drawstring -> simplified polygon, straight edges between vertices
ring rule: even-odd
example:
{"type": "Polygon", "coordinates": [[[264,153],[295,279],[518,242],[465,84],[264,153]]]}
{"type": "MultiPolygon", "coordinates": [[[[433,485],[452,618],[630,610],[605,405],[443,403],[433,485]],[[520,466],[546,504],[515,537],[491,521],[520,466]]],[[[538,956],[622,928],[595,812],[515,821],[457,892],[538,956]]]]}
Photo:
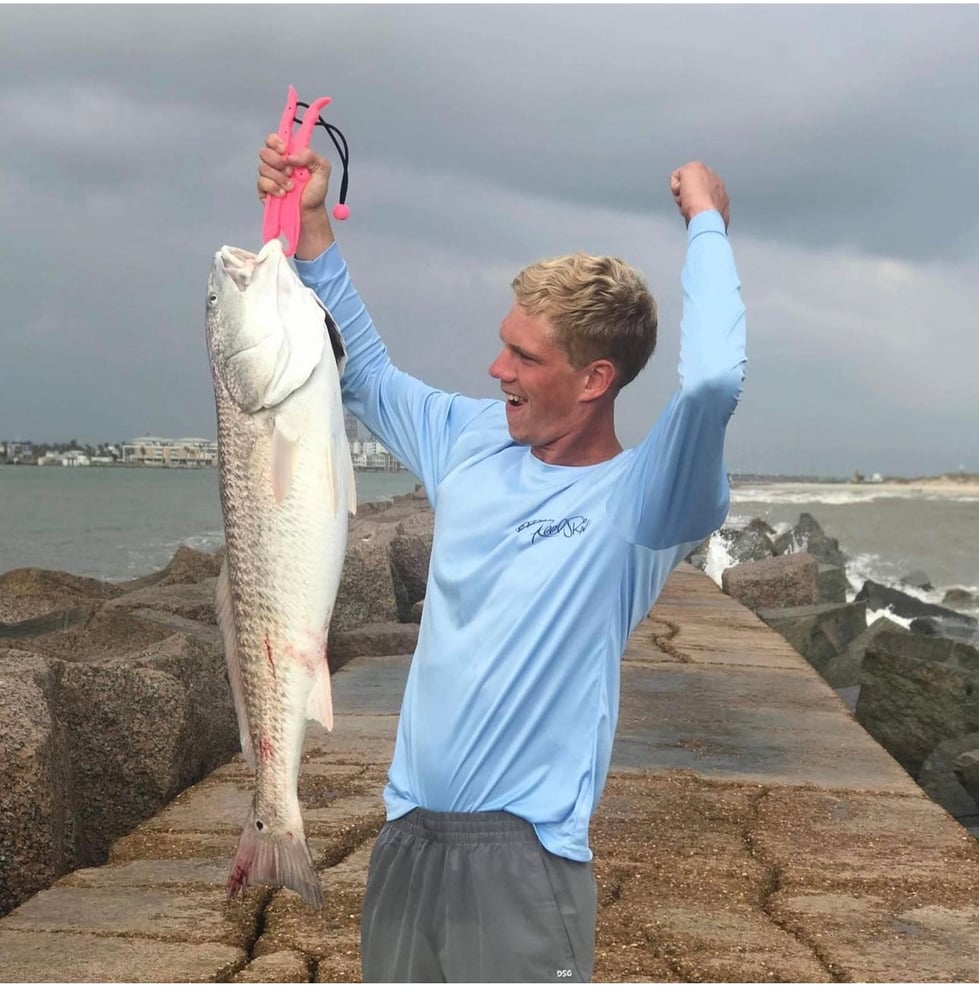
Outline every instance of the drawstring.
{"type": "MultiPolygon", "coordinates": [[[[347,142],[339,128],[328,123],[320,115],[316,124],[325,128],[334,145],[342,165],[342,173],[338,205],[334,207],[334,216],[339,219],[345,219],[350,211],[345,204],[348,186],[348,174],[349,150],[347,142]]],[[[298,100],[297,106],[305,109],[309,109],[309,104],[298,100]]],[[[299,124],[301,119],[295,118],[295,123],[299,124]]]]}

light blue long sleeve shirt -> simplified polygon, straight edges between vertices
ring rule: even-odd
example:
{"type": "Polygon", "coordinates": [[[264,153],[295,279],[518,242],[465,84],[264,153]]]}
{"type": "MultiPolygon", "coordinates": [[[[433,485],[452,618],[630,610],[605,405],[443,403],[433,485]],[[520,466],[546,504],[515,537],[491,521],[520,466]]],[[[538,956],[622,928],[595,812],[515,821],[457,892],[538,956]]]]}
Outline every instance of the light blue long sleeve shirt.
{"type": "Polygon", "coordinates": [[[689,224],[687,259],[682,273],[683,301],[679,389],[642,443],[594,466],[566,467],[543,463],[508,435],[503,400],[478,400],[435,390],[393,367],[335,244],[313,262],[296,261],[298,273],[329,308],[347,343],[348,359],[342,382],[345,405],[422,480],[436,514],[423,621],[407,682],[385,798],[389,820],[418,808],[456,812],[505,810],[529,820],[546,850],[577,861],[589,860],[588,827],[607,777],[618,711],[620,662],[630,631],[648,614],[671,570],[696,544],[723,523],[730,502],[723,456],[724,430],[740,396],[745,360],[744,308],[733,257],[720,215],[712,211],[696,215],[689,224]]]}

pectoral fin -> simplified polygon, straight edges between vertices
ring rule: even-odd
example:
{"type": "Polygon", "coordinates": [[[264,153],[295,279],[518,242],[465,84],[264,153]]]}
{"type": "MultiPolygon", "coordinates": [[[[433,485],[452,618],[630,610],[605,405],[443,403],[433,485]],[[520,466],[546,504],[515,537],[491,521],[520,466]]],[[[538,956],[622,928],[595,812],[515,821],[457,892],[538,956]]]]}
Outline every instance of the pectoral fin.
{"type": "Polygon", "coordinates": [[[275,502],[280,505],[284,502],[293,478],[299,454],[299,430],[295,427],[284,416],[280,415],[275,418],[272,442],[272,483],[275,502]]]}

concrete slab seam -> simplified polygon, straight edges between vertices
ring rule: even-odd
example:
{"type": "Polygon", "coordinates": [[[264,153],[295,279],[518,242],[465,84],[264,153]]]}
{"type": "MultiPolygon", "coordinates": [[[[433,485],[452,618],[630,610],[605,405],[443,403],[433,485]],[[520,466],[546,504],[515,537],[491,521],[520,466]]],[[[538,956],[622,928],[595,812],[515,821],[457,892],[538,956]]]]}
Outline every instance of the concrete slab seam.
{"type": "Polygon", "coordinates": [[[663,623],[671,630],[667,636],[655,635],[651,636],[654,644],[666,655],[674,658],[680,663],[691,663],[691,658],[672,645],[672,640],[681,632],[681,627],[675,622],[665,618],[656,618],[656,624],[663,623]]]}
{"type": "Polygon", "coordinates": [[[782,872],[780,866],[765,857],[755,839],[755,831],[758,825],[761,806],[772,791],[768,788],[761,788],[749,800],[749,816],[742,833],[750,858],[763,869],[766,875],[762,891],[760,910],[771,923],[809,951],[833,982],[838,983],[852,981],[831,962],[823,952],[818,944],[777,917],[773,911],[772,900],[782,888],[782,872]]]}
{"type": "MultiPolygon", "coordinates": [[[[346,839],[338,850],[327,853],[324,860],[315,866],[316,873],[321,873],[339,865],[368,842],[377,836],[384,821],[369,817],[351,827],[354,837],[353,841],[346,839]]],[[[254,927],[255,935],[250,945],[244,965],[238,972],[245,970],[258,957],[262,957],[268,953],[262,952],[260,947],[262,938],[265,932],[266,914],[269,906],[277,893],[269,892],[256,914],[254,927]]],[[[306,965],[309,983],[316,982],[320,963],[315,956],[299,951],[306,965]]],[[[365,766],[364,773],[371,769],[365,766]]]]}

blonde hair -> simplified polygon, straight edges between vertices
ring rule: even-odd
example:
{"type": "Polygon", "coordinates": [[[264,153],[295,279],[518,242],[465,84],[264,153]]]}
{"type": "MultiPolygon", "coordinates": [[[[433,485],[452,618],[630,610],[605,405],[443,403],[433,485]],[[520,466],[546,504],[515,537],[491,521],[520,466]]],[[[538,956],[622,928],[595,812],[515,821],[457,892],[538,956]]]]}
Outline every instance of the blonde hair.
{"type": "Polygon", "coordinates": [[[645,365],[655,348],[657,328],[656,304],[641,275],[619,258],[578,253],[541,261],[524,268],[512,281],[516,304],[530,316],[542,316],[550,322],[555,343],[566,352],[572,365],[578,370],[598,359],[612,360],[616,370],[615,391],[631,382],[645,365]]]}

